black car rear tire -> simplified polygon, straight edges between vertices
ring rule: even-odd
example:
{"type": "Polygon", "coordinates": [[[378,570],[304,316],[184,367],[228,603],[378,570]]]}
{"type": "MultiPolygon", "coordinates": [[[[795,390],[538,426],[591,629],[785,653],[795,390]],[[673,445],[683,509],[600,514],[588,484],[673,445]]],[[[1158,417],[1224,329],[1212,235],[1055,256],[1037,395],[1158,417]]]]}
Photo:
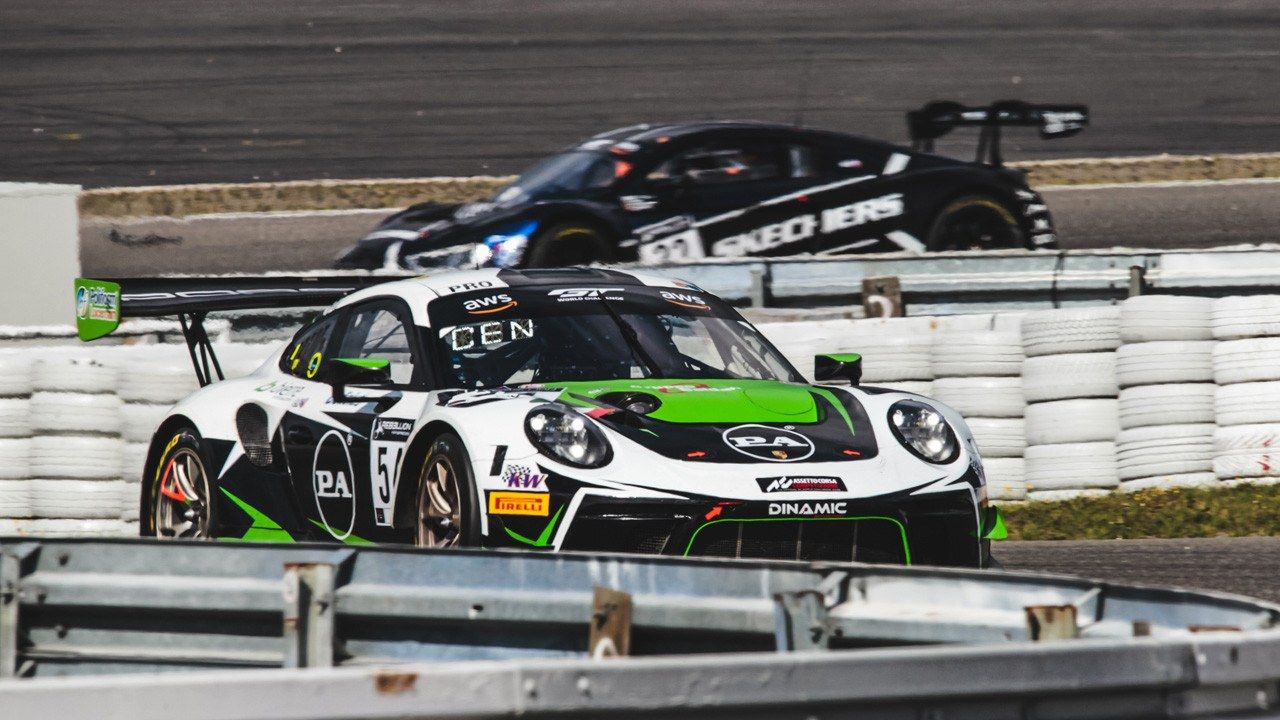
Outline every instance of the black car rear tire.
{"type": "Polygon", "coordinates": [[[959,197],[947,203],[935,217],[928,234],[926,246],[929,251],[1028,248],[1027,239],[1015,213],[999,200],[989,195],[973,194],[959,197]]]}
{"type": "Polygon", "coordinates": [[[559,267],[611,262],[613,258],[613,249],[608,239],[592,226],[581,223],[564,223],[553,226],[536,236],[525,263],[526,267],[536,268],[559,267]]]}

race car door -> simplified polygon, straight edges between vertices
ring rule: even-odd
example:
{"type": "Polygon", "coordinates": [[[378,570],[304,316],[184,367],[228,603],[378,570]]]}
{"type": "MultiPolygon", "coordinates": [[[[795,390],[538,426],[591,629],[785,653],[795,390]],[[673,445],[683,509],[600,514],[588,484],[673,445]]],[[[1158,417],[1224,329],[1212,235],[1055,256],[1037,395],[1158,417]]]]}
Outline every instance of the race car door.
{"type": "Polygon", "coordinates": [[[426,402],[425,384],[426,368],[420,356],[408,307],[398,298],[385,297],[345,308],[339,315],[328,348],[329,361],[322,378],[329,387],[329,396],[322,409],[322,423],[299,412],[285,417],[285,437],[294,484],[304,514],[316,529],[342,542],[387,541],[400,540],[392,526],[392,512],[400,479],[397,472],[411,431],[426,402]],[[376,384],[342,385],[335,383],[338,374],[335,363],[386,366],[388,380],[376,384]]]}

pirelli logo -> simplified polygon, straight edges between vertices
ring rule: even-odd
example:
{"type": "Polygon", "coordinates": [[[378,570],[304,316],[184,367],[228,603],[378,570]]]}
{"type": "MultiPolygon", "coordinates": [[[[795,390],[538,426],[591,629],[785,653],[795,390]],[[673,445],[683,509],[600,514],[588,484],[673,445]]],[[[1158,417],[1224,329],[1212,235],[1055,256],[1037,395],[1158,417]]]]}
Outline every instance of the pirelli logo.
{"type": "Polygon", "coordinates": [[[550,493],[508,492],[490,492],[488,498],[488,510],[489,514],[502,515],[549,516],[550,493]]]}

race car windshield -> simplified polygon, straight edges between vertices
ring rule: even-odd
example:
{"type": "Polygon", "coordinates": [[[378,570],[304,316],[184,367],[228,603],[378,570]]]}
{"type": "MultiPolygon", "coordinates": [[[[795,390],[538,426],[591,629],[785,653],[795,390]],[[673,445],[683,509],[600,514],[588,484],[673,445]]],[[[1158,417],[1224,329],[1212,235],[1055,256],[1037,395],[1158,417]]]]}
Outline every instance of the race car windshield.
{"type": "Polygon", "coordinates": [[[723,303],[694,291],[633,286],[624,288],[505,289],[445,297],[430,304],[434,343],[447,387],[473,389],[562,382],[651,378],[672,379],[760,379],[802,382],[800,375],[760,333],[723,303]]]}
{"type": "Polygon", "coordinates": [[[541,199],[575,193],[590,189],[606,187],[631,168],[626,163],[610,156],[595,152],[578,150],[564,153],[546,159],[521,174],[516,181],[499,192],[494,198],[494,202],[501,203],[541,199]]]}

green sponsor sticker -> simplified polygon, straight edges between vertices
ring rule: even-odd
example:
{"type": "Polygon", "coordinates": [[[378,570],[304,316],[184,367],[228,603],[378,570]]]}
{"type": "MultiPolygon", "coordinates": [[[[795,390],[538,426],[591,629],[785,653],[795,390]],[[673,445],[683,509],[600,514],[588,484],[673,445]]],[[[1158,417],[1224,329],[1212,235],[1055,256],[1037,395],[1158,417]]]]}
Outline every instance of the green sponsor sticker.
{"type": "Polygon", "coordinates": [[[79,338],[84,341],[92,340],[108,335],[118,327],[121,318],[120,307],[120,286],[116,283],[83,278],[77,278],[74,285],[76,322],[79,338]]]}

